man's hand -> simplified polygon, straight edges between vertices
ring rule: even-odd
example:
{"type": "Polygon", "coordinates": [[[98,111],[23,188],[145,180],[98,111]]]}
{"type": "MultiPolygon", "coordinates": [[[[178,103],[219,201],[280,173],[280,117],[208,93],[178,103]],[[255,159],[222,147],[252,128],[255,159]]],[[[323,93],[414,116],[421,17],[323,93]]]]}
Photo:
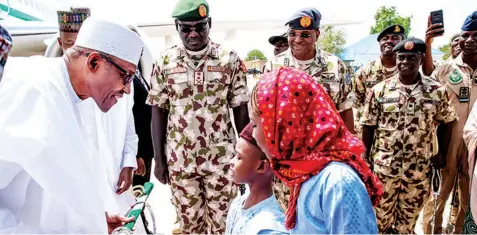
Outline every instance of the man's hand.
{"type": "Polygon", "coordinates": [[[137,159],[137,168],[135,172],[135,175],[144,176],[145,176],[146,172],[144,160],[140,157],[138,158],[137,159]]]}
{"type": "Polygon", "coordinates": [[[117,195],[119,195],[129,189],[132,183],[133,169],[132,167],[124,167],[121,171],[119,177],[117,185],[117,189],[116,191],[117,195]]]}
{"type": "Polygon", "coordinates": [[[428,18],[428,28],[426,31],[425,42],[427,46],[431,45],[433,38],[438,37],[443,35],[444,28],[438,28],[442,26],[442,24],[433,24],[432,25],[430,15],[428,18]]]}
{"type": "Polygon", "coordinates": [[[168,168],[167,164],[163,163],[157,163],[155,164],[154,173],[155,177],[163,184],[170,184],[169,174],[168,172],[168,168]]]}
{"type": "Polygon", "coordinates": [[[441,169],[446,167],[446,156],[440,153],[437,154],[437,155],[431,158],[431,162],[432,166],[436,169],[441,169]]]}
{"type": "Polygon", "coordinates": [[[134,217],[127,218],[119,215],[110,215],[110,214],[106,212],[106,220],[108,228],[108,233],[111,234],[115,228],[122,226],[126,223],[131,222],[134,220],[134,217]]]}

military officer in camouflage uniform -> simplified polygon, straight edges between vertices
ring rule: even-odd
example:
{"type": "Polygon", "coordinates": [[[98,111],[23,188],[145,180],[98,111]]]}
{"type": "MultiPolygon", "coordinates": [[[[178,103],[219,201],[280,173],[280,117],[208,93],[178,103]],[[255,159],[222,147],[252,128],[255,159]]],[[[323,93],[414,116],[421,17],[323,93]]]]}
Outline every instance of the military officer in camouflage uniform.
{"type": "MultiPolygon", "coordinates": [[[[452,103],[456,110],[459,120],[454,124],[449,151],[447,157],[447,167],[442,170],[442,178],[440,195],[437,201],[438,205],[436,216],[436,220],[435,233],[442,233],[442,216],[446,202],[453,188],[456,176],[458,176],[459,209],[455,224],[454,233],[459,234],[463,233],[463,227],[466,209],[468,208],[469,198],[469,168],[474,169],[474,163],[469,167],[468,156],[468,152],[463,139],[463,129],[473,105],[477,98],[477,11],[468,17],[462,28],[460,36],[459,45],[462,52],[455,59],[440,66],[434,70],[433,76],[445,86],[451,97],[452,103]]],[[[431,219],[434,212],[434,200],[432,197],[427,203],[424,209],[423,229],[425,233],[432,233],[431,223],[431,219]]]]}
{"type": "MultiPolygon", "coordinates": [[[[321,19],[321,14],[317,9],[311,8],[305,8],[295,13],[285,25],[289,25],[288,36],[289,49],[279,54],[266,64],[266,71],[270,71],[274,68],[282,66],[293,67],[306,72],[314,78],[319,83],[320,83],[330,96],[349,130],[354,133],[354,127],[352,105],[351,82],[351,77],[346,66],[339,58],[316,47],[316,43],[320,34],[319,28],[321,19]]],[[[274,187],[274,192],[283,210],[287,209],[287,203],[290,191],[291,190],[275,178],[274,187]]]]}
{"type": "Polygon", "coordinates": [[[393,49],[398,43],[404,39],[405,29],[400,25],[395,24],[386,28],[377,36],[377,40],[380,46],[381,56],[368,64],[360,68],[356,73],[353,80],[353,90],[355,98],[353,105],[355,117],[354,118],[356,134],[361,138],[362,132],[362,128],[359,124],[359,120],[362,115],[362,110],[364,106],[366,94],[368,90],[378,83],[397,74],[396,63],[396,55],[393,49]]]}
{"type": "Polygon", "coordinates": [[[351,89],[351,78],[348,73],[345,65],[339,58],[316,47],[316,43],[320,34],[319,28],[321,19],[321,14],[317,9],[311,8],[305,8],[295,13],[286,24],[289,26],[288,37],[289,49],[274,57],[271,61],[267,62],[266,70],[270,71],[274,68],[282,66],[293,67],[306,72],[322,85],[334,102],[346,125],[351,132],[354,132],[351,89]]]}
{"type": "Polygon", "coordinates": [[[397,64],[398,74],[377,84],[368,91],[361,121],[363,128],[363,140],[367,148],[366,157],[369,157],[374,172],[382,182],[384,192],[383,197],[375,209],[380,233],[397,233],[406,234],[413,233],[419,214],[430,191],[431,165],[438,168],[443,166],[449,141],[449,136],[452,123],[457,117],[444,87],[434,80],[423,76],[419,72],[426,46],[423,40],[412,38],[398,43],[394,49],[397,54],[397,64]],[[437,146],[433,140],[437,134],[440,152],[434,155],[437,146]]]}
{"type": "Polygon", "coordinates": [[[173,202],[179,215],[182,233],[202,234],[207,233],[220,234],[225,232],[225,222],[230,202],[237,194],[237,188],[233,183],[231,176],[231,161],[234,154],[235,134],[229,109],[232,108],[237,131],[241,131],[249,121],[247,108],[248,94],[245,72],[246,68],[235,51],[227,49],[209,40],[211,21],[208,3],[204,0],[179,0],[172,14],[182,43],[164,51],[155,63],[152,81],[152,88],[149,94],[148,103],[153,106],[152,128],[155,156],[155,175],[163,183],[170,183],[173,196],[173,202]]]}

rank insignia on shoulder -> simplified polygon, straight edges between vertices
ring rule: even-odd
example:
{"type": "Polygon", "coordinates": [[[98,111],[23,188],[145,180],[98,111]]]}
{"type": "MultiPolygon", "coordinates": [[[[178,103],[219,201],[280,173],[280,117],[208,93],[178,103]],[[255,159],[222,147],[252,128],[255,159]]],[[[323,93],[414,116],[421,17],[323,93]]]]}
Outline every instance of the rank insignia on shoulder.
{"type": "Polygon", "coordinates": [[[470,95],[469,92],[469,88],[467,87],[460,87],[459,96],[459,100],[461,103],[465,103],[469,102],[470,95]]]}

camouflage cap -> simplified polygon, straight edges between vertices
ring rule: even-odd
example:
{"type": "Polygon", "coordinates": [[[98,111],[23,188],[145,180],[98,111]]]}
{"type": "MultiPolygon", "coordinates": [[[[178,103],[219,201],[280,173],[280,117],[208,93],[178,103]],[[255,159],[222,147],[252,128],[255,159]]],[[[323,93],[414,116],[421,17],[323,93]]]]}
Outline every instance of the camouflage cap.
{"type": "Polygon", "coordinates": [[[199,20],[205,18],[209,16],[209,7],[208,3],[204,0],[179,0],[174,9],[172,15],[172,17],[177,19],[180,20],[199,20]]]}
{"type": "Polygon", "coordinates": [[[81,26],[86,19],[87,18],[91,15],[90,10],[89,8],[71,8],[71,11],[57,11],[58,18],[59,28],[61,32],[78,32],[81,27],[81,26]]]}

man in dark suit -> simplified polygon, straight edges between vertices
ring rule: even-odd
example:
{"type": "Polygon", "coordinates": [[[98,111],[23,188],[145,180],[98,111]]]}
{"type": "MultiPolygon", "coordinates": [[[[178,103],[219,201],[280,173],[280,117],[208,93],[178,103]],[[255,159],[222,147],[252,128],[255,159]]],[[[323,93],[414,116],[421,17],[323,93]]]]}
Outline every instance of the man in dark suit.
{"type": "Polygon", "coordinates": [[[139,139],[137,157],[137,163],[138,167],[133,178],[133,186],[140,185],[150,181],[152,159],[154,155],[151,134],[151,106],[146,104],[146,100],[150,87],[139,71],[142,71],[141,64],[139,64],[138,69],[139,79],[134,79],[134,99],[133,114],[134,116],[136,133],[139,139]]]}

